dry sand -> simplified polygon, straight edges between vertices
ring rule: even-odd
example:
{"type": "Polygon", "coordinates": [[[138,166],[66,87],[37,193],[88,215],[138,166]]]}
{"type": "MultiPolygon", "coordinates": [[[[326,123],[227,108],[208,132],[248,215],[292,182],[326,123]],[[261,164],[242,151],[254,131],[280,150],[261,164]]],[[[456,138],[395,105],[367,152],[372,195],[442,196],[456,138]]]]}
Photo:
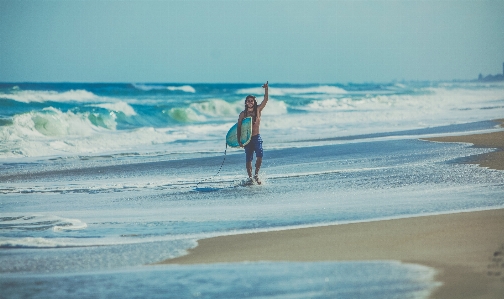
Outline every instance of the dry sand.
{"type": "MultiPolygon", "coordinates": [[[[439,271],[436,280],[444,284],[434,291],[431,297],[440,299],[489,298],[504,298],[504,209],[493,210],[400,219],[279,231],[218,237],[200,240],[199,245],[185,256],[160,262],[166,264],[219,263],[249,261],[333,261],[356,260],[400,260],[407,263],[421,264],[433,267],[439,271]]],[[[438,141],[475,143],[475,146],[499,148],[499,152],[478,156],[476,160],[470,162],[496,169],[503,169],[504,131],[486,134],[453,137],[433,138],[428,140],[438,141]]]]}

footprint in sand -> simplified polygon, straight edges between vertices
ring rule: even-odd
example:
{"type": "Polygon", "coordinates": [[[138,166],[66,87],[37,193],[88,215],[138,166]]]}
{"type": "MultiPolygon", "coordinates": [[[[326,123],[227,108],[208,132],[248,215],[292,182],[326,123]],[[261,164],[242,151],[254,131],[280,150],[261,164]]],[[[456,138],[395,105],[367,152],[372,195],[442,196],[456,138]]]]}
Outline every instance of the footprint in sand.
{"type": "MultiPolygon", "coordinates": [[[[488,276],[499,277],[502,275],[502,271],[504,270],[504,244],[500,246],[500,248],[496,251],[495,251],[493,255],[490,259],[491,263],[487,266],[488,269],[487,274],[488,276]]],[[[504,281],[504,277],[501,279],[503,283],[504,281]]]]}

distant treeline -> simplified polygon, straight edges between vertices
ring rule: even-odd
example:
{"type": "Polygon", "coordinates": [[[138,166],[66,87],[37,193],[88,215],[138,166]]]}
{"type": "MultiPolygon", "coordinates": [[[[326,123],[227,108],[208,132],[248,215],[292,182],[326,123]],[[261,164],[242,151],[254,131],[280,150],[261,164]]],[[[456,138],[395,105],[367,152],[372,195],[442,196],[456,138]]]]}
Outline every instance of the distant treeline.
{"type": "Polygon", "coordinates": [[[481,73],[478,77],[478,81],[489,82],[500,81],[504,81],[504,75],[502,74],[495,75],[491,75],[483,76],[481,73]]]}

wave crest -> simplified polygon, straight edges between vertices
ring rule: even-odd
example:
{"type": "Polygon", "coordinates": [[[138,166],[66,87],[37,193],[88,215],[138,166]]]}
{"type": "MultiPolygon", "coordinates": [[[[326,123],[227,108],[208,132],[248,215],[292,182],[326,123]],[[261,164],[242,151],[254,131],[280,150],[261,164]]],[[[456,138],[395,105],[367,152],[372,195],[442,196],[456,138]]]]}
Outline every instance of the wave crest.
{"type": "Polygon", "coordinates": [[[188,85],[183,85],[185,86],[168,86],[167,89],[171,91],[182,91],[190,93],[195,93],[196,91],[192,86],[188,85]]]}
{"type": "Polygon", "coordinates": [[[87,224],[79,219],[73,219],[47,215],[32,215],[26,216],[22,215],[18,216],[3,217],[0,217],[0,224],[3,231],[6,232],[18,231],[23,232],[37,232],[50,230],[57,232],[71,230],[79,230],[87,228],[87,224]]]}
{"type": "Polygon", "coordinates": [[[168,111],[164,111],[162,112],[166,113],[174,120],[181,123],[200,122],[206,121],[206,117],[203,115],[198,114],[197,112],[190,108],[172,108],[168,111]]]}
{"type": "Polygon", "coordinates": [[[0,238],[0,248],[53,248],[71,246],[73,245],[67,245],[63,243],[52,240],[46,238],[38,237],[28,237],[24,238],[18,238],[14,239],[4,238],[6,239],[0,238]]]}
{"type": "Polygon", "coordinates": [[[84,102],[95,101],[100,98],[91,92],[84,90],[72,90],[63,92],[49,91],[45,91],[23,90],[14,89],[12,93],[0,93],[0,98],[4,98],[9,99],[16,101],[25,103],[38,102],[45,102],[49,101],[54,102],[84,102]]]}
{"type": "Polygon", "coordinates": [[[70,112],[64,113],[51,107],[51,111],[25,113],[14,117],[13,125],[0,127],[0,158],[25,156],[30,157],[77,154],[88,154],[114,151],[127,149],[132,150],[146,146],[152,146],[158,144],[163,144],[186,138],[186,133],[171,129],[158,129],[147,127],[130,130],[116,130],[116,117],[114,113],[76,113],[70,112]]]}
{"type": "Polygon", "coordinates": [[[358,109],[358,107],[363,105],[365,101],[363,100],[354,100],[350,98],[346,98],[338,99],[330,98],[332,99],[317,100],[312,102],[301,108],[302,110],[313,111],[327,111],[350,110],[354,110],[358,109]]]}
{"type": "Polygon", "coordinates": [[[168,111],[163,111],[166,113],[173,119],[178,122],[184,123],[197,122],[202,122],[207,121],[208,118],[237,117],[239,113],[243,110],[243,105],[241,101],[229,103],[221,99],[211,99],[211,100],[190,104],[189,107],[183,108],[178,107],[172,108],[168,111]]]}
{"type": "Polygon", "coordinates": [[[212,117],[222,117],[237,116],[241,112],[243,108],[243,104],[241,102],[229,103],[223,100],[219,99],[213,99],[211,100],[199,103],[194,103],[190,105],[190,109],[191,108],[205,115],[212,117]]]}
{"type": "MultiPolygon", "coordinates": [[[[184,123],[199,122],[203,122],[213,118],[238,118],[239,113],[245,108],[242,100],[230,103],[220,99],[212,99],[207,101],[191,104],[186,108],[177,107],[163,112],[168,114],[173,119],[178,122],[184,123]]],[[[264,115],[281,115],[287,113],[287,105],[282,101],[269,100],[267,108],[263,112],[264,115]]]]}
{"type": "Polygon", "coordinates": [[[189,93],[196,93],[196,91],[193,87],[189,85],[175,86],[158,85],[142,84],[132,84],[133,87],[139,90],[146,91],[159,90],[180,91],[181,91],[189,93]]]}
{"type": "Polygon", "coordinates": [[[98,127],[115,130],[116,124],[113,116],[102,115],[93,113],[74,113],[70,111],[65,113],[53,107],[48,107],[39,112],[30,112],[14,116],[12,129],[17,136],[35,136],[39,135],[50,136],[88,136],[94,133],[98,127]]]}
{"type": "MultiPolygon", "coordinates": [[[[348,92],[341,88],[335,86],[326,85],[307,87],[295,87],[275,88],[269,87],[269,95],[272,96],[298,95],[311,94],[325,94],[329,95],[340,94],[345,94],[348,92]]],[[[235,93],[240,94],[264,94],[264,89],[261,87],[257,88],[252,88],[240,89],[235,93]]]]}
{"type": "Polygon", "coordinates": [[[128,104],[124,102],[120,101],[119,102],[113,103],[105,103],[93,105],[92,106],[106,109],[110,111],[120,112],[127,116],[133,116],[137,115],[136,111],[128,104]]]}

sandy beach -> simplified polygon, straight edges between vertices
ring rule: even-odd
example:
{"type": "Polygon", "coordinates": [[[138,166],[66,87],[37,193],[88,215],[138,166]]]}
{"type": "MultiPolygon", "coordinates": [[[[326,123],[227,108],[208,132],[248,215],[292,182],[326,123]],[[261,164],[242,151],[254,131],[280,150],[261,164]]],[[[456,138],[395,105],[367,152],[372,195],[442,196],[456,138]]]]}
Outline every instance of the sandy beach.
{"type": "MultiPolygon", "coordinates": [[[[399,260],[405,263],[414,263],[434,267],[439,272],[435,279],[443,284],[432,293],[432,298],[502,298],[504,291],[504,209],[460,213],[338,225],[219,237],[200,240],[197,247],[190,251],[188,255],[160,262],[164,264],[182,264],[219,263],[249,261],[334,261],[357,260],[399,260]]],[[[504,131],[495,133],[428,139],[439,142],[467,142],[479,147],[499,148],[498,151],[476,157],[468,162],[495,169],[504,170],[504,131]]]]}

